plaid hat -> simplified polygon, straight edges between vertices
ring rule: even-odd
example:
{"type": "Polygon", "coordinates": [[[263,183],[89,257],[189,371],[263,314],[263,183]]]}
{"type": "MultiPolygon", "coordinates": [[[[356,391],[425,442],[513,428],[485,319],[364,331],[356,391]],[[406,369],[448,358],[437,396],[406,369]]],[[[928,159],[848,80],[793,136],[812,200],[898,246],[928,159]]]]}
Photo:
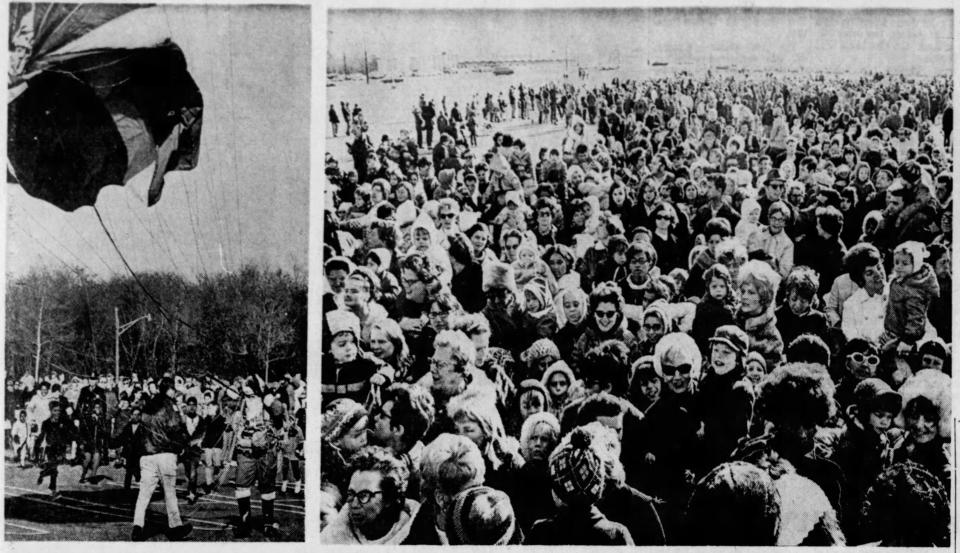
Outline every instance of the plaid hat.
{"type": "Polygon", "coordinates": [[[723,325],[716,329],[713,336],[707,341],[711,344],[717,342],[726,344],[735,351],[742,355],[746,353],[749,345],[749,339],[745,331],[734,325],[723,325]]]}
{"type": "Polygon", "coordinates": [[[516,516],[509,497],[502,491],[486,486],[476,486],[461,492],[454,499],[453,504],[447,513],[447,521],[448,537],[451,545],[509,545],[517,531],[516,516]]]}
{"type": "Polygon", "coordinates": [[[591,434],[583,428],[575,428],[564,441],[551,455],[549,461],[549,471],[554,491],[561,500],[568,503],[593,504],[599,501],[604,490],[605,480],[605,469],[602,457],[593,447],[591,434]]]}
{"type": "Polygon", "coordinates": [[[341,398],[330,403],[322,413],[321,422],[321,436],[326,440],[333,443],[339,440],[363,418],[368,415],[366,409],[356,401],[346,398],[341,398]]]}

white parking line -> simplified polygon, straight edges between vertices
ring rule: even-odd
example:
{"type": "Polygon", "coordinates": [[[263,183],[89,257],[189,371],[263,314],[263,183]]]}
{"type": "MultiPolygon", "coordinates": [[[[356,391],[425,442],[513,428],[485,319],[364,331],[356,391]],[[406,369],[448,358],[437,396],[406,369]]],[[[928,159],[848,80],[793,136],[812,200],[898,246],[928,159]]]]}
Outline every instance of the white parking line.
{"type": "MultiPolygon", "coordinates": [[[[54,501],[20,494],[20,498],[40,503],[62,507],[75,510],[117,517],[127,521],[132,521],[133,511],[124,509],[125,508],[65,496],[59,501],[54,501]],[[65,503],[64,500],[74,501],[80,503],[108,509],[109,510],[94,509],[65,503]],[[110,511],[109,509],[119,510],[121,512],[110,511]]],[[[212,531],[219,530],[232,527],[230,525],[208,520],[190,518],[186,518],[189,522],[194,523],[195,529],[212,531]],[[214,528],[198,528],[197,525],[204,525],[211,526],[214,528]]],[[[5,485],[6,488],[29,492],[37,491],[10,485],[5,485]]],[[[10,512],[5,514],[10,517],[10,512]]]]}
{"type": "Polygon", "coordinates": [[[45,535],[51,533],[47,531],[40,528],[32,527],[25,525],[4,520],[5,526],[10,526],[22,529],[28,532],[16,532],[10,531],[5,529],[5,534],[12,535],[45,535]]]}

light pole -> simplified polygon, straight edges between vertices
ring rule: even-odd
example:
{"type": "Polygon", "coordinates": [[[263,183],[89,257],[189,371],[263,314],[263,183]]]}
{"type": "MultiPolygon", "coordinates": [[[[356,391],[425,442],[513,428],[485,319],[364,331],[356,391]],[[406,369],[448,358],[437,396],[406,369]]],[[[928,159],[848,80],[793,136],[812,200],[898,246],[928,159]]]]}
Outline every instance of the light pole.
{"type": "Polygon", "coordinates": [[[152,316],[147,314],[127,323],[120,324],[118,307],[115,307],[115,374],[116,381],[119,381],[120,375],[120,336],[140,321],[145,319],[148,321],[152,321],[152,316]]]}

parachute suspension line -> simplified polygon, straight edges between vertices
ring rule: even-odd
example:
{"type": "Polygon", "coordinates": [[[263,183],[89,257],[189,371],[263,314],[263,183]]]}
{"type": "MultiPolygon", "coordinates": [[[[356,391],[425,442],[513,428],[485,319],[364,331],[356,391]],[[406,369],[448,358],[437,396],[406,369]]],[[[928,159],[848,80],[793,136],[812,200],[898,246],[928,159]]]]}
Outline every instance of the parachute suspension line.
{"type": "MultiPolygon", "coordinates": [[[[19,209],[31,219],[36,224],[50,236],[54,242],[73,257],[79,262],[79,266],[83,266],[86,270],[92,274],[93,272],[90,266],[85,263],[80,257],[69,248],[66,247],[61,241],[57,239],[56,235],[52,232],[31,214],[21,207],[19,209]]],[[[27,234],[39,242],[39,240],[28,232],[27,234]]]]}
{"type": "MultiPolygon", "coordinates": [[[[161,240],[156,237],[150,228],[141,217],[135,206],[131,206],[129,196],[125,195],[124,197],[129,209],[139,221],[141,225],[147,232],[150,236],[152,241],[165,249],[169,258],[171,263],[178,272],[182,272],[175,260],[167,239],[161,240]]],[[[94,208],[97,213],[98,219],[101,215],[94,205],[94,208]]]]}
{"type": "Polygon", "coordinates": [[[232,141],[232,147],[234,186],[236,205],[236,219],[237,235],[239,246],[239,260],[243,261],[243,228],[240,207],[240,190],[238,172],[239,161],[237,156],[238,144],[237,112],[235,104],[235,87],[236,81],[234,75],[234,59],[233,44],[234,40],[233,29],[233,10],[227,13],[229,80],[230,106],[232,129],[231,135],[232,141]]]}
{"type": "MultiPolygon", "coordinates": [[[[160,224],[161,229],[166,236],[173,236],[174,234],[166,219],[158,209],[154,209],[150,212],[154,213],[160,224]]],[[[185,262],[189,264],[190,260],[185,251],[182,244],[178,240],[174,240],[173,242],[185,262]]]]}
{"type": "Polygon", "coordinates": [[[158,309],[165,319],[172,323],[176,320],[191,329],[197,331],[195,327],[178,316],[172,316],[162,304],[145,286],[137,273],[132,269],[106,225],[97,207],[93,206],[94,211],[102,228],[127,270],[144,293],[158,309]]]}
{"type": "Polygon", "coordinates": [[[197,229],[197,214],[192,202],[190,193],[189,186],[183,186],[186,197],[188,212],[197,254],[201,269],[206,276],[207,270],[201,251],[197,229]]]}
{"type": "Polygon", "coordinates": [[[78,267],[71,265],[47,247],[45,243],[26,230],[20,223],[15,223],[15,225],[19,226],[21,231],[36,242],[53,257],[59,261],[68,270],[74,273],[78,276],[82,275],[82,270],[78,267]]]}

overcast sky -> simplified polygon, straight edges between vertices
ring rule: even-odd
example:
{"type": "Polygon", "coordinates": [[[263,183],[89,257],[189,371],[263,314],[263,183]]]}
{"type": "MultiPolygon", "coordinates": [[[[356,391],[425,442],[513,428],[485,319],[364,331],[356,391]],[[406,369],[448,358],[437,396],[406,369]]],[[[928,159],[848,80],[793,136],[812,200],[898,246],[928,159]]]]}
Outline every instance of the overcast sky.
{"type": "MultiPolygon", "coordinates": [[[[87,37],[83,46],[136,46],[167,33],[184,51],[189,68],[205,99],[199,166],[190,172],[168,172],[161,202],[147,209],[145,191],[151,168],[137,177],[132,185],[103,189],[96,205],[134,271],[166,270],[192,277],[200,273],[235,269],[243,263],[254,262],[277,268],[307,267],[309,189],[311,18],[305,6],[269,7],[243,6],[163,6],[130,13],[87,37]]],[[[37,267],[79,266],[102,277],[126,272],[89,206],[69,214],[24,193],[19,186],[7,185],[7,274],[15,276],[37,267]]]]}

